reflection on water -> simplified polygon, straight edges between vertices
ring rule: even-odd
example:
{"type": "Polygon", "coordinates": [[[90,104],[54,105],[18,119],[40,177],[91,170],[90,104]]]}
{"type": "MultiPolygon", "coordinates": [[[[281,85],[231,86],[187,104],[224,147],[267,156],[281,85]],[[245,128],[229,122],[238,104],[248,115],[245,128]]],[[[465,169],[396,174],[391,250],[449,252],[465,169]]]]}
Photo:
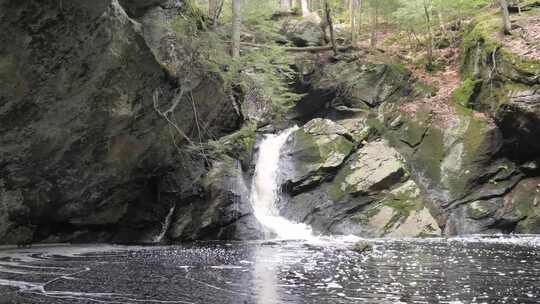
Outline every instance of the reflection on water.
{"type": "Polygon", "coordinates": [[[372,240],[375,250],[362,254],[351,250],[353,243],[339,242],[315,243],[291,242],[269,243],[206,243],[187,246],[153,247],[91,246],[63,246],[0,250],[0,303],[183,303],[222,304],[325,303],[540,303],[540,238],[530,237],[404,240],[372,240]]]}

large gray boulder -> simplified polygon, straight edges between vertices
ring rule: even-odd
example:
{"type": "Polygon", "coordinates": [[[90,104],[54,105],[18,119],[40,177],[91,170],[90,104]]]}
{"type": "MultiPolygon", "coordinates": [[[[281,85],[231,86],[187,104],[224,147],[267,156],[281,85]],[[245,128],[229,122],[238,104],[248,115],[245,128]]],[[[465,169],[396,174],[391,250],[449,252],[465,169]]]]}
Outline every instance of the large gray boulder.
{"type": "Polygon", "coordinates": [[[311,18],[294,19],[290,19],[285,22],[283,26],[282,31],[285,35],[294,45],[299,47],[314,46],[318,46],[324,44],[324,34],[319,23],[321,22],[317,18],[309,17],[311,18]]]}

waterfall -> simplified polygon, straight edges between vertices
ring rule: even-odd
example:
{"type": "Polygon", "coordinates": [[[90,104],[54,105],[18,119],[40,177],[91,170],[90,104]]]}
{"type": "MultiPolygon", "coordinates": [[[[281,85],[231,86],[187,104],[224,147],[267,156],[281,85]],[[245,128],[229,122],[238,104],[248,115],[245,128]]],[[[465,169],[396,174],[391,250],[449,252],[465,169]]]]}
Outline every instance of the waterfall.
{"type": "Polygon", "coordinates": [[[270,134],[265,136],[260,145],[250,196],[255,215],[261,224],[267,229],[270,234],[274,234],[280,239],[288,239],[305,240],[314,238],[311,228],[305,224],[292,222],[280,216],[277,206],[277,203],[280,198],[280,174],[279,169],[280,153],[281,149],[286,142],[291,133],[299,128],[295,127],[286,130],[276,135],[270,134]]]}
{"type": "Polygon", "coordinates": [[[175,205],[173,205],[170,209],[163,222],[162,223],[162,227],[160,233],[156,236],[154,237],[153,242],[154,243],[159,243],[162,241],[166,234],[171,222],[171,220],[175,210],[175,205]]]}

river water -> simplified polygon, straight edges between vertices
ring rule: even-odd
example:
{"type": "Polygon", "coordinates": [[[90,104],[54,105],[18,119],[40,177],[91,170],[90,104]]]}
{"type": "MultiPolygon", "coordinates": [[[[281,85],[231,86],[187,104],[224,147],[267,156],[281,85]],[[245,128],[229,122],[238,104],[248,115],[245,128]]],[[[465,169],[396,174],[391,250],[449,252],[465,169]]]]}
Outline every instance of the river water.
{"type": "Polygon", "coordinates": [[[380,239],[370,240],[374,250],[363,253],[352,251],[353,243],[328,241],[306,242],[295,241],[236,243],[198,243],[189,245],[158,247],[133,247],[102,245],[82,246],[43,246],[26,249],[4,248],[0,249],[0,303],[193,303],[209,304],[335,303],[540,303],[540,238],[531,236],[514,237],[500,236],[447,239],[380,239]]]}

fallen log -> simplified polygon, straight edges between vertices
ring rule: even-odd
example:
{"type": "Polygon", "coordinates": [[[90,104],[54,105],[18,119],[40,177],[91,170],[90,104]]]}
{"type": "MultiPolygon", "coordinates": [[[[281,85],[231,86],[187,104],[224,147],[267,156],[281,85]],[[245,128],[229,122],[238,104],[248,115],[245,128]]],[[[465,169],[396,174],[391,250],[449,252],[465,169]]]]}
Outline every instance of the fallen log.
{"type": "MultiPolygon", "coordinates": [[[[253,47],[270,48],[275,48],[273,47],[281,48],[286,51],[289,52],[318,52],[329,51],[333,49],[331,45],[324,46],[306,47],[288,47],[274,46],[262,44],[250,43],[246,42],[242,42],[241,45],[249,46],[253,47]]],[[[347,45],[345,46],[338,46],[338,51],[356,50],[360,50],[360,48],[352,45],[347,45]]]]}

